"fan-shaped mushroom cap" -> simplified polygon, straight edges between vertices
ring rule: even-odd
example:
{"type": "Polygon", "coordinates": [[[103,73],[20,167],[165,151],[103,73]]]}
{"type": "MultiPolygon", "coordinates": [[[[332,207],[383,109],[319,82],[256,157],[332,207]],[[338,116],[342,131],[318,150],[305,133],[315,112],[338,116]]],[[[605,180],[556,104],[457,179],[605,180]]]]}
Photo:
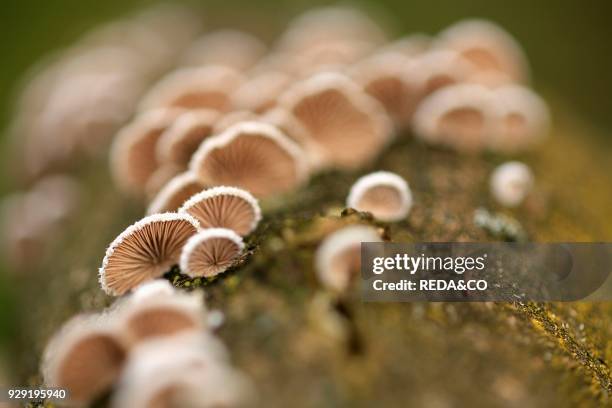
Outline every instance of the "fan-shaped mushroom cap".
{"type": "Polygon", "coordinates": [[[144,218],[124,230],[108,247],[99,272],[102,289],[109,295],[121,295],[144,282],[159,277],[170,269],[170,267],[178,263],[181,249],[187,240],[199,230],[199,224],[194,218],[186,214],[165,213],[152,215],[144,218]]]}
{"type": "Polygon", "coordinates": [[[279,41],[279,48],[290,51],[301,52],[313,46],[326,43],[341,41],[363,41],[372,43],[376,45],[384,43],[386,35],[379,26],[364,13],[354,8],[342,7],[320,7],[305,12],[290,22],[288,28],[279,41]]]}
{"type": "Polygon", "coordinates": [[[361,242],[381,242],[380,237],[374,228],[361,225],[354,225],[352,226],[344,227],[325,238],[316,251],[315,260],[318,277],[322,285],[332,290],[340,292],[345,291],[349,287],[352,280],[356,278],[360,273],[361,263],[361,242]]]}
{"type": "Polygon", "coordinates": [[[197,293],[187,293],[171,290],[154,281],[145,284],[135,289],[134,294],[123,301],[115,308],[116,319],[120,325],[123,338],[127,344],[131,347],[154,338],[170,336],[187,331],[202,331],[205,327],[205,309],[202,297],[197,293]],[[153,287],[147,286],[153,283],[153,287]]]}
{"type": "Polygon", "coordinates": [[[231,68],[222,66],[208,66],[200,68],[181,68],[169,74],[157,83],[144,97],[140,105],[140,110],[147,110],[162,107],[175,107],[191,109],[211,109],[223,112],[231,110],[230,94],[242,83],[243,79],[239,73],[231,68]]]}
{"type": "Polygon", "coordinates": [[[408,214],[412,205],[412,197],[411,192],[407,183],[404,179],[396,174],[383,171],[378,171],[362,177],[352,186],[347,199],[347,206],[358,210],[372,213],[376,219],[389,222],[398,221],[405,218],[408,214]]]}
{"type": "Polygon", "coordinates": [[[370,42],[356,42],[358,41],[346,42],[338,41],[314,45],[298,54],[293,56],[290,65],[291,72],[297,76],[302,78],[323,72],[341,72],[351,65],[357,62],[376,49],[370,42]]]}
{"type": "Polygon", "coordinates": [[[186,407],[241,406],[253,401],[253,391],[249,382],[242,374],[229,366],[225,349],[221,343],[210,335],[200,334],[199,336],[191,335],[176,336],[171,339],[150,341],[136,348],[131,355],[112,403],[113,408],[167,408],[186,407]]]}
{"type": "Polygon", "coordinates": [[[442,89],[427,97],[419,106],[414,116],[414,127],[417,135],[428,142],[443,144],[464,151],[477,151],[487,146],[489,139],[497,130],[497,126],[501,111],[499,100],[494,96],[490,90],[480,85],[466,84],[459,84],[442,89]]]}
{"type": "Polygon", "coordinates": [[[532,173],[528,166],[521,162],[514,161],[507,162],[497,167],[492,174],[490,180],[490,189],[493,196],[497,202],[506,207],[516,207],[522,203],[532,189],[534,182],[534,178],[532,173]]]}
{"type": "Polygon", "coordinates": [[[224,29],[205,34],[194,42],[187,50],[182,59],[184,64],[193,66],[216,65],[221,65],[228,66],[239,71],[245,71],[255,64],[266,53],[266,47],[263,42],[251,34],[245,32],[229,29],[224,29]]]}
{"type": "Polygon", "coordinates": [[[232,96],[232,103],[236,108],[251,111],[257,113],[262,113],[276,106],[279,97],[282,93],[292,81],[292,76],[284,72],[277,70],[267,70],[256,74],[250,78],[237,89],[232,96]]]}
{"type": "Polygon", "coordinates": [[[180,263],[181,271],[191,277],[211,277],[224,272],[233,264],[243,250],[244,245],[241,237],[232,230],[224,228],[210,228],[204,230],[190,238],[183,248],[180,259],[180,263]]]}
{"type": "Polygon", "coordinates": [[[222,133],[229,128],[241,122],[254,121],[259,121],[260,117],[258,114],[248,110],[237,110],[226,114],[219,118],[219,119],[215,124],[213,131],[214,135],[222,133]]]}
{"type": "Polygon", "coordinates": [[[97,315],[86,316],[79,315],[67,322],[53,337],[46,346],[42,361],[42,369],[45,385],[49,387],[58,387],[68,390],[71,404],[85,405],[109,389],[118,378],[126,360],[126,350],[119,338],[116,328],[109,320],[97,315]]]}
{"type": "Polygon", "coordinates": [[[205,109],[199,109],[186,112],[180,115],[171,126],[166,129],[158,141],[156,150],[157,158],[160,163],[166,163],[170,162],[182,167],[186,168],[193,154],[197,149],[203,140],[211,135],[213,130],[213,126],[219,118],[219,114],[217,111],[205,109]]]}
{"type": "Polygon", "coordinates": [[[151,176],[150,176],[145,185],[145,196],[149,202],[154,199],[157,195],[166,185],[173,178],[184,172],[184,168],[175,164],[170,163],[166,163],[159,166],[151,176]]]}
{"type": "Polygon", "coordinates": [[[447,28],[438,35],[438,46],[457,51],[461,56],[469,61],[480,71],[490,71],[501,74],[515,81],[526,81],[529,77],[527,60],[523,51],[520,46],[513,37],[499,26],[489,21],[481,20],[465,20],[457,23],[447,28]]]}
{"type": "Polygon", "coordinates": [[[423,54],[415,59],[412,69],[414,78],[420,89],[421,98],[424,98],[436,91],[450,85],[458,84],[467,81],[475,75],[475,67],[468,61],[461,57],[459,53],[449,50],[433,50],[423,54]]]}
{"type": "Polygon", "coordinates": [[[496,88],[493,92],[500,101],[502,108],[502,115],[500,119],[500,128],[495,134],[490,143],[491,150],[514,151],[529,147],[537,143],[548,134],[550,123],[550,114],[547,105],[536,93],[525,87],[518,85],[508,85],[496,88]]]}
{"type": "Polygon", "coordinates": [[[119,131],[114,140],[110,154],[110,164],[113,177],[117,185],[124,191],[142,193],[148,180],[159,166],[156,157],[156,145],[161,135],[174,121],[182,112],[182,110],[172,109],[157,109],[138,115],[134,120],[119,131]]]}
{"type": "Polygon", "coordinates": [[[379,53],[359,63],[351,69],[350,73],[353,80],[364,88],[367,93],[378,100],[397,124],[401,127],[408,125],[420,96],[418,85],[408,75],[414,62],[412,59],[397,52],[388,51],[379,53]]]}
{"type": "Polygon", "coordinates": [[[198,175],[203,182],[209,185],[234,185],[252,192],[256,196],[266,196],[278,193],[287,192],[295,188],[304,181],[307,175],[307,165],[300,147],[272,125],[256,122],[242,122],[231,127],[221,134],[206,140],[195,153],[190,164],[191,170],[198,175]]]}
{"type": "Polygon", "coordinates": [[[343,75],[332,73],[322,73],[295,85],[282,96],[281,103],[304,127],[315,142],[320,145],[326,162],[342,168],[355,168],[376,157],[392,136],[392,125],[383,107],[354,83],[343,75]]]}
{"type": "Polygon", "coordinates": [[[217,186],[201,192],[194,195],[185,202],[179,210],[180,213],[188,214],[198,220],[202,228],[225,228],[230,229],[242,236],[246,236],[256,228],[261,218],[261,211],[257,199],[247,191],[235,187],[217,186]]]}
{"type": "Polygon", "coordinates": [[[176,176],[169,181],[159,192],[151,202],[147,210],[147,215],[168,212],[176,212],[189,198],[207,188],[202,184],[197,176],[191,172],[187,171],[176,176]]]}

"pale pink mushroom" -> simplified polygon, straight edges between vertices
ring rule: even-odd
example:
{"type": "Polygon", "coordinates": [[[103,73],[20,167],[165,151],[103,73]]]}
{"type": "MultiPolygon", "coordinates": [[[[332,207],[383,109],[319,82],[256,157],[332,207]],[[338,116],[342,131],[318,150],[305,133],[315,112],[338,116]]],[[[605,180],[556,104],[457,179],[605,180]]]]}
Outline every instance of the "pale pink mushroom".
{"type": "Polygon", "coordinates": [[[244,244],[242,238],[232,230],[224,228],[208,228],[193,236],[189,239],[183,248],[180,259],[180,264],[181,272],[186,274],[191,277],[211,277],[224,272],[237,260],[244,248],[244,244]]]}

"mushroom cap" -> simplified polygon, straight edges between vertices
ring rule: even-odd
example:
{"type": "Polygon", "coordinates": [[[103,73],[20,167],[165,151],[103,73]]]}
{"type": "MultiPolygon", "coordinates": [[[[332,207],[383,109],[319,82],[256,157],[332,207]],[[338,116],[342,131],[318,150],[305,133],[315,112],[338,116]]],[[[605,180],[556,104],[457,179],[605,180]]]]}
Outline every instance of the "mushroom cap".
{"type": "Polygon", "coordinates": [[[497,202],[506,207],[516,207],[522,203],[532,189],[534,182],[534,177],[529,167],[523,163],[516,161],[513,161],[504,163],[496,168],[493,172],[490,179],[490,189],[493,196],[497,202]]]}
{"type": "Polygon", "coordinates": [[[224,272],[231,266],[238,257],[244,248],[244,244],[242,238],[232,230],[224,228],[211,228],[203,230],[190,238],[183,248],[180,259],[180,263],[181,271],[191,277],[211,277],[224,272]]]}
{"type": "Polygon", "coordinates": [[[173,178],[161,189],[148,206],[147,211],[147,215],[168,212],[176,212],[190,197],[206,188],[200,181],[196,175],[189,171],[177,175],[173,178]]]}
{"type": "Polygon", "coordinates": [[[422,33],[414,33],[399,38],[389,43],[383,47],[383,51],[397,52],[407,57],[412,58],[419,56],[430,50],[433,41],[430,35],[422,33]]]}
{"type": "Polygon", "coordinates": [[[352,280],[361,273],[361,242],[381,242],[380,237],[374,228],[362,225],[351,225],[343,228],[334,232],[325,238],[318,248],[315,255],[315,264],[318,277],[322,285],[334,291],[342,292],[348,289],[352,280]]]}
{"type": "Polygon", "coordinates": [[[122,334],[127,344],[131,347],[154,338],[172,336],[187,331],[202,331],[205,326],[205,309],[201,295],[197,293],[186,293],[169,290],[156,282],[153,287],[147,287],[147,283],[135,289],[134,294],[126,299],[117,306],[115,310],[122,334]]]}
{"type": "Polygon", "coordinates": [[[421,100],[434,92],[447,86],[462,83],[467,81],[475,75],[475,67],[468,61],[461,57],[461,55],[455,51],[443,49],[433,49],[415,58],[411,73],[414,77],[414,81],[418,84],[421,100]]]}
{"type": "Polygon", "coordinates": [[[232,95],[232,103],[237,108],[251,111],[257,113],[262,113],[276,106],[279,97],[286,88],[292,81],[292,76],[279,70],[267,70],[255,74],[242,84],[232,95]]]}
{"type": "Polygon", "coordinates": [[[148,180],[158,167],[158,163],[156,159],[156,145],[161,135],[183,111],[176,109],[157,109],[140,114],[130,123],[121,129],[116,136],[111,147],[110,158],[111,169],[115,183],[124,191],[142,193],[148,180]]]}
{"type": "Polygon", "coordinates": [[[287,137],[277,128],[269,124],[256,122],[242,122],[231,127],[221,134],[205,140],[194,155],[190,163],[190,169],[199,176],[202,181],[209,185],[233,185],[248,190],[258,197],[271,195],[290,191],[302,183],[307,177],[307,164],[300,147],[287,137]]]}
{"type": "Polygon", "coordinates": [[[198,68],[181,68],[172,72],[160,80],[143,98],[140,104],[140,110],[148,110],[160,107],[175,107],[191,109],[211,109],[223,112],[232,109],[230,95],[243,81],[242,76],[234,69],[223,66],[207,66],[198,68]]]}
{"type": "Polygon", "coordinates": [[[68,390],[71,404],[85,405],[109,389],[118,378],[126,360],[126,349],[118,337],[118,331],[111,321],[98,315],[78,315],[67,322],[51,339],[44,350],[41,369],[46,386],[63,388],[68,390]]]}
{"type": "Polygon", "coordinates": [[[171,126],[166,129],[161,136],[157,144],[156,150],[157,160],[161,163],[165,163],[170,162],[182,167],[187,167],[191,157],[203,140],[211,135],[213,126],[220,116],[217,111],[206,109],[198,109],[196,110],[188,111],[180,115],[171,126]]]}
{"type": "Polygon", "coordinates": [[[362,61],[352,68],[350,72],[351,78],[363,87],[368,94],[375,98],[383,105],[387,112],[401,128],[408,125],[419,98],[419,91],[417,83],[407,74],[414,63],[412,59],[398,52],[388,51],[382,51],[362,61]]]}
{"type": "Polygon", "coordinates": [[[349,41],[337,41],[335,42],[328,42],[315,45],[293,56],[290,61],[290,71],[298,77],[303,78],[319,73],[326,72],[341,72],[368,55],[376,49],[370,42],[349,41]]]}
{"type": "Polygon", "coordinates": [[[321,73],[294,85],[281,97],[281,103],[301,124],[313,139],[321,148],[325,162],[341,168],[356,168],[373,159],[386,145],[393,135],[391,122],[383,107],[357,85],[345,76],[337,73],[321,73]]]}
{"type": "Polygon", "coordinates": [[[499,101],[489,89],[480,85],[472,84],[458,84],[436,91],[421,102],[414,115],[414,127],[416,134],[427,142],[446,145],[461,151],[479,151],[488,145],[489,139],[497,130],[497,126],[501,113],[501,107],[499,101]]]}
{"type": "Polygon", "coordinates": [[[191,196],[179,209],[179,213],[185,213],[197,219],[202,228],[227,228],[242,236],[246,236],[256,228],[261,218],[261,210],[256,198],[252,196],[249,192],[239,188],[223,186],[216,186],[191,196]]]}
{"type": "Polygon", "coordinates": [[[480,71],[493,71],[506,75],[514,81],[527,81],[529,76],[529,70],[526,56],[517,41],[507,32],[498,25],[490,21],[474,19],[462,21],[452,25],[438,35],[438,46],[444,48],[455,50],[464,58],[469,61],[480,71]]]}
{"type": "Polygon", "coordinates": [[[264,43],[252,34],[241,31],[230,29],[223,29],[208,33],[194,41],[184,54],[182,60],[183,64],[193,66],[216,65],[221,65],[230,67],[239,71],[245,71],[255,64],[266,53],[266,47],[264,43]]]}
{"type": "Polygon", "coordinates": [[[506,85],[493,90],[496,97],[500,99],[503,112],[500,121],[500,128],[490,142],[490,149],[498,151],[515,151],[530,147],[543,139],[548,134],[551,122],[549,109],[543,99],[530,89],[519,85],[506,85]]]}
{"type": "Polygon", "coordinates": [[[411,192],[407,183],[403,178],[396,174],[384,171],[378,171],[362,177],[352,186],[347,199],[347,206],[358,210],[372,213],[375,218],[383,221],[392,222],[404,219],[408,214],[412,205],[412,197],[411,192]]]}
{"type": "Polygon", "coordinates": [[[227,353],[221,342],[209,335],[202,333],[176,336],[170,339],[149,341],[134,349],[113,399],[113,408],[150,408],[233,406],[242,406],[253,401],[252,386],[242,374],[228,365],[227,353]]]}
{"type": "Polygon", "coordinates": [[[145,196],[149,202],[165,187],[167,183],[175,177],[184,172],[184,167],[170,163],[164,163],[166,164],[161,164],[149,178],[145,185],[145,196]]]}
{"type": "Polygon", "coordinates": [[[199,230],[199,224],[194,218],[186,214],[165,213],[152,215],[144,218],[127,228],[109,245],[101,267],[99,273],[101,287],[107,294],[115,296],[123,294],[142,283],[159,277],[169,270],[171,266],[177,264],[182,246],[193,235],[199,230]]]}
{"type": "Polygon", "coordinates": [[[313,46],[330,42],[345,41],[365,41],[378,45],[384,43],[386,36],[382,29],[366,14],[355,8],[334,6],[336,7],[321,7],[312,9],[303,13],[290,22],[288,28],[279,41],[278,48],[295,52],[302,52],[313,46]]]}

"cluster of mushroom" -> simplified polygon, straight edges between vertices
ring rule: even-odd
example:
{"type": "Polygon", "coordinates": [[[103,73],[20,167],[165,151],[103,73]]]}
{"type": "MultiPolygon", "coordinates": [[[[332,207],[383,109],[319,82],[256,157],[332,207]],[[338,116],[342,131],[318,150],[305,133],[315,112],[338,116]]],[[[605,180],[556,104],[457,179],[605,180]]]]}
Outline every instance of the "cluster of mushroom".
{"type": "Polygon", "coordinates": [[[154,7],[124,19],[111,22],[88,32],[77,42],[70,47],[42,61],[26,76],[11,132],[17,144],[23,148],[23,160],[27,176],[35,178],[51,171],[68,168],[75,160],[85,155],[104,153],[112,135],[129,119],[138,100],[150,82],[172,65],[183,47],[197,35],[200,25],[193,12],[178,6],[164,5],[154,7]]]}
{"type": "Polygon", "coordinates": [[[159,206],[165,208],[182,203],[177,212],[165,212],[149,215],[124,230],[109,246],[99,272],[101,286],[106,293],[115,296],[122,295],[146,281],[160,277],[171,269],[173,265],[180,264],[181,271],[191,277],[212,277],[227,270],[241,254],[244,248],[243,238],[255,229],[261,218],[261,211],[257,200],[247,191],[234,187],[219,186],[195,193],[189,197],[192,192],[189,186],[166,191],[164,203],[160,201],[159,206]]]}
{"type": "Polygon", "coordinates": [[[231,367],[225,347],[211,332],[202,296],[195,292],[189,294],[175,290],[167,281],[155,280],[140,286],[129,296],[122,299],[100,314],[78,315],[67,322],[53,337],[44,351],[42,370],[46,385],[70,390],[69,401],[63,401],[73,406],[85,406],[113,390],[111,406],[118,408],[135,408],[189,406],[207,407],[239,405],[251,396],[250,384],[241,373],[231,367]]]}
{"type": "Polygon", "coordinates": [[[2,236],[2,247],[6,259],[10,261],[12,266],[21,267],[28,265],[42,255],[48,245],[50,239],[58,236],[58,228],[78,210],[81,192],[78,183],[72,177],[64,175],[49,175],[38,180],[28,191],[13,193],[2,200],[0,211],[0,221],[2,236]]]}

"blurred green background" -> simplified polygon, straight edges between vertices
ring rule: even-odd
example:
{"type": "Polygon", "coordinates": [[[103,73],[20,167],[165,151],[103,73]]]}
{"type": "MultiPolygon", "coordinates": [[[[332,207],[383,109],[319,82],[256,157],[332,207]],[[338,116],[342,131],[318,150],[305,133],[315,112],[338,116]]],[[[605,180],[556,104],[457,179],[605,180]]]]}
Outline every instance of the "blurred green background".
{"type": "MultiPolygon", "coordinates": [[[[490,0],[380,0],[367,2],[354,2],[376,10],[376,14],[388,17],[391,32],[396,35],[418,31],[433,33],[460,19],[468,17],[483,17],[498,22],[514,35],[524,47],[531,63],[535,88],[554,101],[553,109],[562,106],[564,112],[572,112],[609,142],[612,138],[606,137],[612,129],[612,105],[610,101],[612,88],[612,2],[604,0],[516,0],[512,1],[490,0]]],[[[19,80],[30,66],[49,52],[72,43],[83,33],[97,24],[123,15],[158,1],[136,0],[115,0],[95,1],[73,0],[3,0],[0,10],[0,112],[1,146],[7,146],[6,128],[12,114],[14,98],[18,88],[19,80]]],[[[231,26],[249,30],[270,41],[282,29],[290,17],[302,10],[313,6],[338,2],[303,0],[288,1],[270,0],[202,0],[182,2],[197,6],[201,10],[206,26],[212,28],[231,26]]],[[[0,272],[0,320],[2,328],[0,341],[10,338],[14,320],[18,318],[12,306],[10,288],[4,284],[5,274],[0,272]]],[[[13,174],[4,171],[0,178],[0,192],[5,192],[13,187],[13,174]]]]}

